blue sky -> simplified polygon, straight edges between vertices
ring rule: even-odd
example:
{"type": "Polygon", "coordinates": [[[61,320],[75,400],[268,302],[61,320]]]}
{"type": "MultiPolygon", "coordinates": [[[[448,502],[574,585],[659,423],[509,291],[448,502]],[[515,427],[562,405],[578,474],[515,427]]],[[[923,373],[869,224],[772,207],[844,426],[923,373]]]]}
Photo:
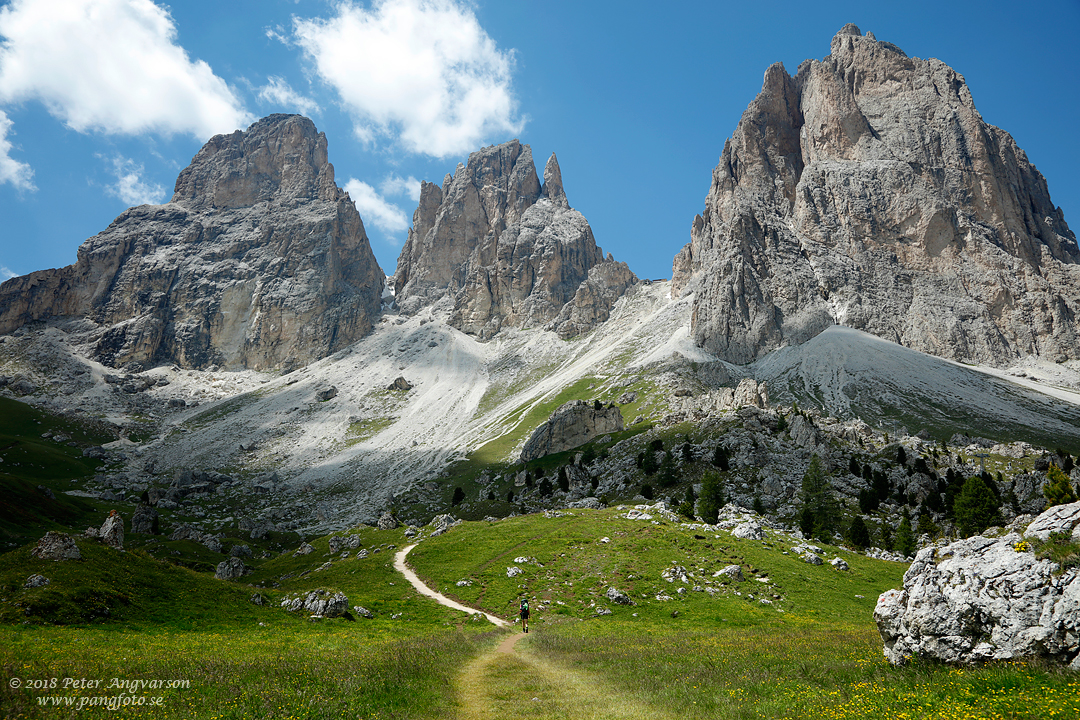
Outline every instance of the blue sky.
{"type": "Polygon", "coordinates": [[[1024,6],[1000,2],[858,2],[684,3],[416,0],[329,2],[322,0],[187,0],[170,5],[144,0],[11,0],[0,5],[0,278],[74,263],[78,246],[134,203],[167,201],[178,173],[212,134],[233,130],[272,112],[304,112],[326,133],[337,179],[357,202],[379,263],[391,275],[415,207],[418,179],[438,182],[474,149],[516,137],[531,145],[540,171],[550,152],[558,153],[569,202],[589,219],[599,244],[644,278],[669,277],[673,255],[688,241],[693,215],[701,210],[718,156],[771,63],[781,60],[792,74],[803,59],[825,57],[834,33],[848,21],[917,57],[938,57],[965,76],[983,119],[1012,133],[1048,181],[1051,197],[1080,230],[1077,45],[1080,34],[1080,1],[1062,0],[1024,6]]]}

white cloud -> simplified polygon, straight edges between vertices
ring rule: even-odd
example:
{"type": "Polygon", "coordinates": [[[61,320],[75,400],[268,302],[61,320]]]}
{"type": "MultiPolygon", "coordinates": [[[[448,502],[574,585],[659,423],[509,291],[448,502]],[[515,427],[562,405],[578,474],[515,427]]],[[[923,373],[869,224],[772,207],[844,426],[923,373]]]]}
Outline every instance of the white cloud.
{"type": "Polygon", "coordinates": [[[177,41],[176,27],[168,11],[150,0],[14,0],[0,10],[0,102],[41,101],[55,117],[79,132],[94,130],[110,133],[189,133],[200,139],[246,126],[252,119],[229,87],[201,60],[192,61],[177,41]]]}
{"type": "Polygon", "coordinates": [[[289,109],[294,109],[305,115],[310,115],[320,112],[321,108],[315,101],[296,92],[287,82],[284,78],[277,76],[270,76],[268,80],[268,84],[258,89],[258,98],[267,103],[289,109]]]}
{"type": "Polygon", "coordinates": [[[418,202],[420,198],[421,182],[414,177],[403,178],[393,175],[386,177],[380,185],[380,189],[383,195],[394,196],[408,196],[413,202],[418,202]]]}
{"type": "Polygon", "coordinates": [[[338,91],[346,108],[352,113],[357,137],[368,143],[381,136],[392,136],[410,151],[440,157],[468,152],[488,138],[520,133],[522,125],[511,90],[512,51],[502,52],[479,24],[473,12],[457,0],[375,0],[369,10],[345,0],[336,6],[337,15],[327,20],[294,18],[294,39],[314,63],[319,76],[338,91]]]}
{"type": "Polygon", "coordinates": [[[0,111],[0,184],[10,183],[19,190],[35,190],[36,188],[33,183],[33,171],[29,165],[18,161],[10,156],[12,144],[6,137],[12,126],[12,122],[3,111],[0,111]]]}
{"type": "Polygon", "coordinates": [[[108,192],[121,200],[129,206],[134,206],[146,204],[161,204],[166,198],[166,190],[162,185],[145,181],[141,178],[144,171],[143,166],[131,160],[118,155],[112,159],[113,170],[117,180],[115,184],[107,187],[108,192]]]}
{"type": "Polygon", "coordinates": [[[0,283],[7,280],[18,276],[17,274],[5,266],[0,266],[0,283]]]}
{"type": "Polygon", "coordinates": [[[410,223],[404,211],[397,206],[385,200],[376,189],[364,182],[351,178],[344,186],[357,208],[363,220],[372,224],[388,234],[399,233],[408,229],[410,223]]]}

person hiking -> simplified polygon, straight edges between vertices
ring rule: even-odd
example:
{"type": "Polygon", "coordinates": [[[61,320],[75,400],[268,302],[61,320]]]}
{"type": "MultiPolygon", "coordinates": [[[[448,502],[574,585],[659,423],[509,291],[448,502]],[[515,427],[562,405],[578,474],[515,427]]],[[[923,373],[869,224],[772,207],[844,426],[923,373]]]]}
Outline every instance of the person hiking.
{"type": "Polygon", "coordinates": [[[527,598],[522,598],[520,602],[520,616],[522,623],[524,632],[528,634],[528,622],[530,615],[529,604],[527,598]]]}

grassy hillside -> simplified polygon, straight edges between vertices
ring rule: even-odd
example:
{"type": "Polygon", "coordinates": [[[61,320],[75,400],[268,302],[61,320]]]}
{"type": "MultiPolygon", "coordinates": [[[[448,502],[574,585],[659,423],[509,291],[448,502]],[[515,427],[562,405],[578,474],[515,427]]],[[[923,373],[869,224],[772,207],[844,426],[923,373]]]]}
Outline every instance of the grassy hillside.
{"type": "Polygon", "coordinates": [[[23,686],[0,688],[0,705],[7,717],[302,718],[506,718],[631,717],[682,718],[1075,717],[1080,710],[1078,674],[1026,662],[962,669],[920,663],[897,669],[885,664],[871,613],[877,594],[902,582],[903,564],[872,560],[839,547],[821,546],[824,558],[843,557],[850,569],[808,565],[793,553],[791,537],[769,530],[763,540],[737,539],[723,530],[674,521],[655,511],[651,519],[626,519],[626,508],[525,515],[494,522],[466,522],[419,543],[409,561],[435,589],[510,619],[522,594],[532,599],[534,630],[509,653],[492,650],[502,636],[489,623],[442,607],[418,595],[393,568],[393,553],[409,542],[402,530],[353,529],[358,548],[331,554],[330,536],[312,540],[313,552],[299,556],[293,549],[249,562],[256,570],[237,582],[223,582],[140,551],[120,552],[80,539],[84,560],[58,563],[31,558],[28,547],[0,555],[0,666],[23,686]],[[375,616],[312,620],[280,608],[283,596],[314,588],[338,589],[375,616]],[[145,705],[115,709],[76,706],[120,691],[61,687],[68,678],[183,681],[175,686],[143,687],[126,694],[145,705]],[[636,605],[618,606],[604,597],[608,586],[627,592],[636,605]],[[22,588],[30,573],[42,573],[52,580],[46,588],[22,588]],[[731,564],[741,567],[742,583],[713,573],[731,564]],[[57,708],[40,704],[67,697],[76,705],[57,708]],[[34,687],[56,676],[61,688],[34,687]],[[664,571],[687,572],[687,583],[664,571]],[[250,602],[256,593],[268,601],[262,606],[250,602]]]}

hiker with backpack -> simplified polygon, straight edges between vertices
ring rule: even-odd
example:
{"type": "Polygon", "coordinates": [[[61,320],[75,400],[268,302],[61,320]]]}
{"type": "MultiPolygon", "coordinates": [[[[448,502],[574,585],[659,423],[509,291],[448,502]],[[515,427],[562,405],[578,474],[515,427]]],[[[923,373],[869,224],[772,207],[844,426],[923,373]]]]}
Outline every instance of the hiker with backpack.
{"type": "Polygon", "coordinates": [[[528,622],[530,614],[528,599],[523,597],[520,602],[520,616],[524,632],[528,634],[528,622]]]}

